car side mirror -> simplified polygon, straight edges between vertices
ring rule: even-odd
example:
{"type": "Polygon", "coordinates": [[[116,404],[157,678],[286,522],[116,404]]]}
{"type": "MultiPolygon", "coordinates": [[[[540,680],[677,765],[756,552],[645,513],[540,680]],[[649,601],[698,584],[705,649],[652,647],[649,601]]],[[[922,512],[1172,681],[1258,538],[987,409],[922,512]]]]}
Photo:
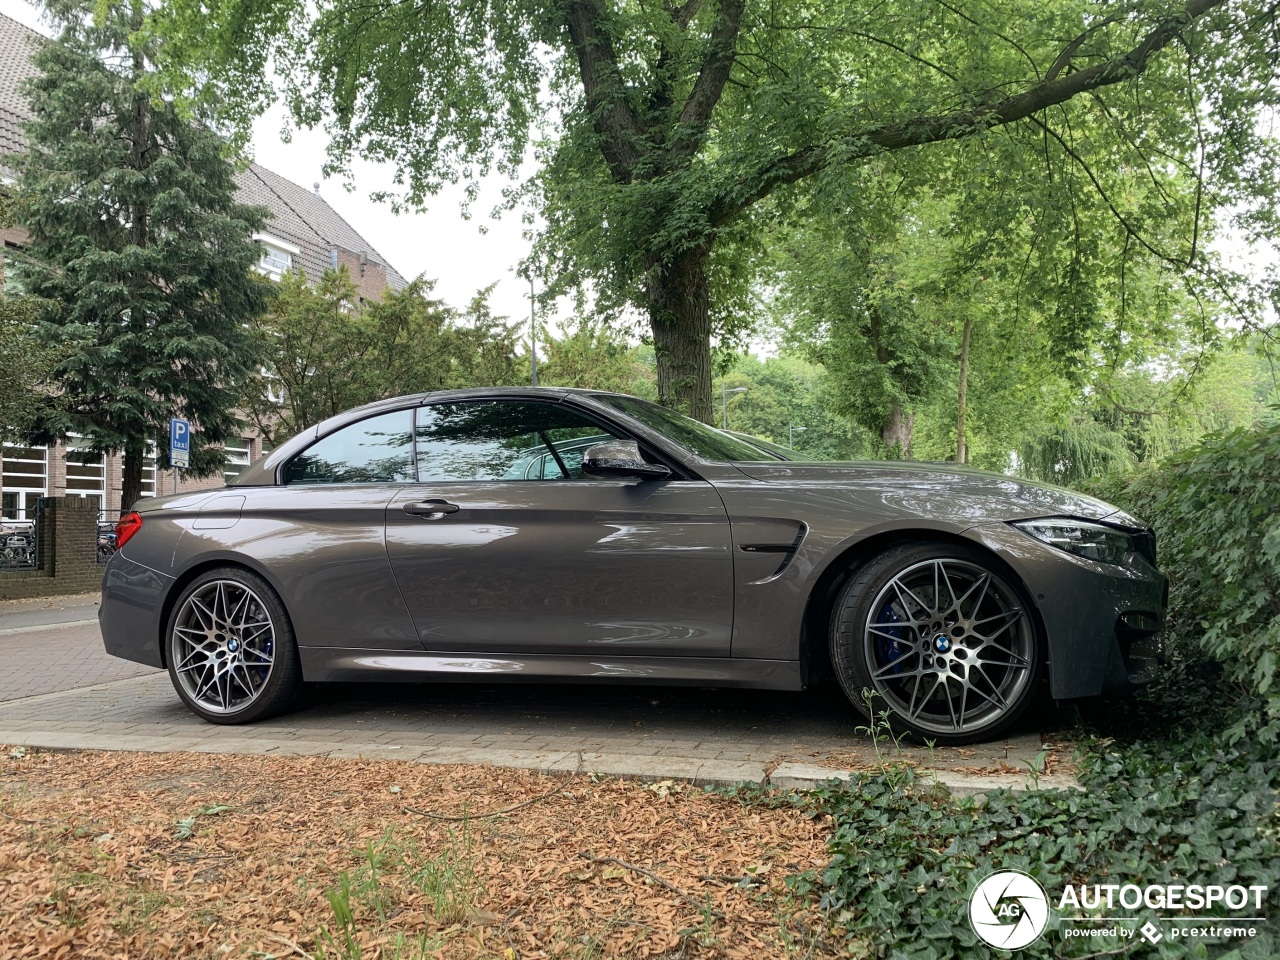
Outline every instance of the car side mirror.
{"type": "Polygon", "coordinates": [[[591,446],[584,451],[581,467],[582,475],[605,478],[625,478],[662,479],[670,476],[671,470],[664,465],[648,463],[643,458],[635,441],[614,440],[591,446]]]}

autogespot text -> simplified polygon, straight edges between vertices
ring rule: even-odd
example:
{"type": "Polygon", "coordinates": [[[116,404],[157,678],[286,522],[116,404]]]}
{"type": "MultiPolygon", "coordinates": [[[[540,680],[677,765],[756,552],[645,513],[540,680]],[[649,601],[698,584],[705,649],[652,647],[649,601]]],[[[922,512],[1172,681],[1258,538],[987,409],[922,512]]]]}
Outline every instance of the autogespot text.
{"type": "Polygon", "coordinates": [[[1245,886],[1239,885],[1222,886],[1218,885],[1184,884],[1139,886],[1133,884],[1076,885],[1065,888],[1058,905],[1059,912],[1069,907],[1077,909],[1113,909],[1117,907],[1131,910],[1141,908],[1179,910],[1212,910],[1220,907],[1235,911],[1251,908],[1260,910],[1268,888],[1264,885],[1245,886]]]}

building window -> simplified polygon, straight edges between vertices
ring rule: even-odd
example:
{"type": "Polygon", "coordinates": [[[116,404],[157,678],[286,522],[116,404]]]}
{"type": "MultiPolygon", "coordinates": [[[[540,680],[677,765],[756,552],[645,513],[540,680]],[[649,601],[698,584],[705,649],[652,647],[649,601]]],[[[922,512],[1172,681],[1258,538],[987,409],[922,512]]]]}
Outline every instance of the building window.
{"type": "MultiPolygon", "coordinates": [[[[156,483],[157,479],[157,459],[155,443],[149,442],[146,454],[143,459],[143,464],[140,493],[141,497],[153,497],[157,495],[156,483]]],[[[127,458],[126,454],[122,458],[122,464],[127,458]]]]}
{"type": "Polygon", "coordinates": [[[48,494],[48,450],[43,447],[29,447],[5,443],[3,447],[0,474],[2,481],[0,488],[0,512],[4,519],[34,520],[36,501],[48,494]]]}
{"type": "Polygon", "coordinates": [[[292,267],[292,255],[288,252],[265,246],[260,263],[264,271],[278,279],[283,273],[289,271],[292,267]]]}
{"type": "Polygon", "coordinates": [[[286,273],[293,269],[295,257],[301,255],[301,249],[278,238],[263,234],[259,234],[254,236],[263,251],[257,267],[259,272],[278,282],[286,273]]]}
{"type": "Polygon", "coordinates": [[[226,461],[224,468],[224,480],[228,483],[235,479],[250,462],[250,452],[251,438],[242,438],[237,442],[230,442],[225,445],[226,461]]]}
{"type": "Polygon", "coordinates": [[[106,485],[106,467],[104,454],[89,448],[89,443],[81,438],[69,437],[66,455],[66,495],[70,497],[79,497],[96,500],[100,514],[105,507],[106,485]]]}

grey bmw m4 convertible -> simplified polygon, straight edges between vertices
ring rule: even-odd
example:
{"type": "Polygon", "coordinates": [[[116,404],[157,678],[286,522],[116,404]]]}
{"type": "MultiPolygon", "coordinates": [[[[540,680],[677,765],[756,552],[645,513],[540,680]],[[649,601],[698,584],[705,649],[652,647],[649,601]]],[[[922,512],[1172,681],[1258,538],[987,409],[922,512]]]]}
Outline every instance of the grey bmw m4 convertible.
{"type": "Polygon", "coordinates": [[[1152,678],[1168,596],[1150,529],[1110,505],[1077,493],[950,464],[802,462],[784,448],[751,442],[634,397],[580,390],[503,387],[401,397],[355,409],[306,430],[255,463],[224,489],[140,501],[118,524],[118,550],[106,567],[99,621],[108,653],[168,670],[178,695],[196,714],[214,723],[249,723],[286,709],[304,681],[484,679],[684,684],[799,690],[829,677],[838,681],[857,712],[888,715],[899,733],[947,745],[990,739],[1008,728],[1038,694],[1067,700],[1125,690],[1152,678]]]}

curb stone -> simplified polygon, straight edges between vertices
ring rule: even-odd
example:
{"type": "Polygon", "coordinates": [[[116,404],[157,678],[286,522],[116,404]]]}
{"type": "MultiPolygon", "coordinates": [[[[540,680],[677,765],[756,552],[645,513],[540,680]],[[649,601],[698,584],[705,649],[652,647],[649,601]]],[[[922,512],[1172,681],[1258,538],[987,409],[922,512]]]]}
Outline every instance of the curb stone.
{"type": "MultiPolygon", "coordinates": [[[[334,745],[323,741],[277,741],[228,737],[216,739],[178,735],[151,736],[56,732],[21,732],[0,730],[0,744],[59,751],[92,750],[165,753],[180,752],[281,756],[317,756],[348,759],[388,759],[439,765],[478,764],[534,770],[546,774],[573,774],[579,772],[624,779],[651,781],[666,779],[687,781],[696,786],[731,787],[744,783],[758,783],[769,789],[784,791],[808,791],[833,780],[850,781],[853,772],[785,761],[766,774],[766,764],[754,761],[710,760],[582,751],[543,752],[490,748],[431,748],[380,743],[334,745]]],[[[945,769],[917,769],[917,778],[944,785],[954,795],[979,796],[997,788],[1020,792],[1032,789],[1081,790],[1075,778],[1061,775],[1002,774],[980,775],[945,769]]]]}
{"type": "MultiPolygon", "coordinates": [[[[943,784],[953,796],[981,796],[993,790],[1005,789],[1014,792],[1025,792],[1031,790],[1082,790],[1075,777],[1059,775],[1006,774],[1008,773],[984,775],[955,770],[922,768],[914,771],[919,782],[943,784]]],[[[768,785],[779,790],[812,790],[824,783],[834,780],[848,782],[853,776],[852,772],[804,764],[784,763],[778,766],[769,779],[768,785]]]]}

